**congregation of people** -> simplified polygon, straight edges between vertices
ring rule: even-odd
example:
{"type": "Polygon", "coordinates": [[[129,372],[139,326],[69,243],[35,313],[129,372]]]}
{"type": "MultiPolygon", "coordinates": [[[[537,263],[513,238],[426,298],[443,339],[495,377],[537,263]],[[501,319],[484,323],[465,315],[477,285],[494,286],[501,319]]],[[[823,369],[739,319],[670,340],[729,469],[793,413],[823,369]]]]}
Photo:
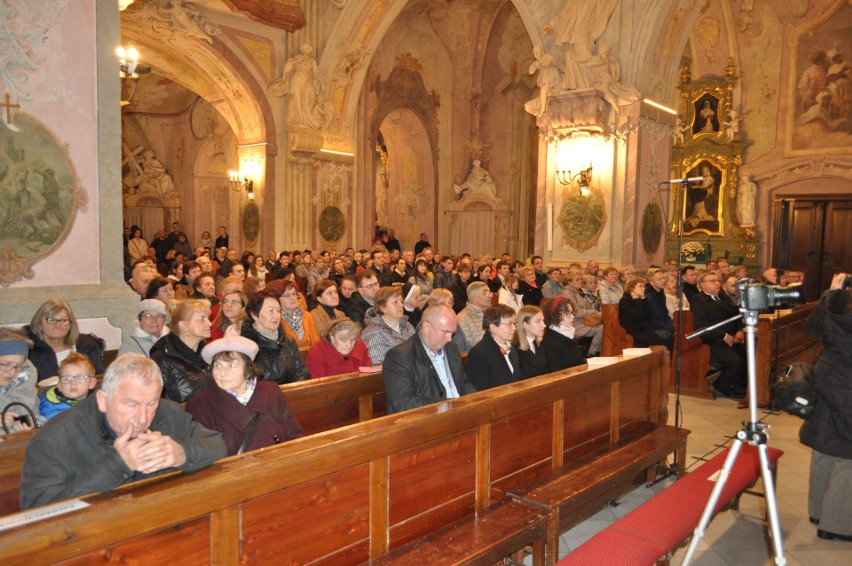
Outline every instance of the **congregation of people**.
{"type": "MultiPolygon", "coordinates": [[[[23,329],[0,328],[0,403],[17,403],[4,417],[4,430],[12,433],[43,425],[27,453],[21,490],[24,508],[113,487],[173,469],[192,471],[221,458],[304,436],[278,385],[380,368],[390,414],[580,365],[600,354],[603,334],[602,305],[618,305],[618,321],[637,347],[657,345],[673,348],[677,311],[692,310],[696,329],[724,320],[738,311],[737,282],[749,273],[720,257],[700,269],[694,264],[653,266],[640,275],[629,266],[601,268],[598,261],[546,267],[541,257],[438,256],[424,233],[412,248],[403,248],[390,229],[378,236],[371,249],[269,251],[266,255],[229,248],[227,230],[221,226],[215,244],[207,231],[195,250],[176,222],[168,235],[161,229],[148,246],[137,226],[126,230],[127,283],[140,299],[132,329],[119,348],[117,361],[104,368],[104,340],[81,332],[70,303],[49,298],[23,329]]],[[[743,397],[746,374],[743,322],[733,322],[701,337],[710,348],[714,379],[711,385],[717,396],[743,397]]],[[[803,273],[768,268],[761,279],[769,284],[800,284],[803,273]]]]}

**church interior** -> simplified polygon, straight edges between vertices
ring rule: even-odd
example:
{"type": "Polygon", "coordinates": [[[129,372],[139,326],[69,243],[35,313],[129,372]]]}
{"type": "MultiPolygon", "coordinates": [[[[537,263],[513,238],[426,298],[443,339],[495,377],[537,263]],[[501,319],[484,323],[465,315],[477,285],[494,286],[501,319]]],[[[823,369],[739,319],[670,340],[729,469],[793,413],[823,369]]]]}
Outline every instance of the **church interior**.
{"type": "MultiPolygon", "coordinates": [[[[438,254],[541,256],[548,267],[590,261],[640,271],[678,259],[701,266],[721,256],[757,277],[770,265],[805,271],[810,298],[826,289],[833,273],[852,270],[852,6],[848,0],[262,0],[0,0],[0,74],[3,78],[0,201],[0,325],[26,323],[45,298],[59,296],[73,304],[77,318],[97,321],[119,338],[132,326],[138,299],[125,280],[122,228],[138,224],[146,238],[178,221],[192,243],[225,225],[233,248],[266,254],[271,250],[370,248],[377,234],[392,228],[405,249],[426,233],[438,254]]],[[[704,547],[706,564],[736,564],[733,554],[704,547]]],[[[820,547],[801,562],[816,564],[820,550],[836,560],[835,547],[820,547]]],[[[794,475],[806,478],[807,455],[799,454],[794,475]]],[[[800,485],[785,500],[804,505],[800,485]]],[[[703,421],[696,426],[700,435],[721,425],[703,421]]],[[[794,455],[795,433],[790,433],[785,450],[794,455]]]]}

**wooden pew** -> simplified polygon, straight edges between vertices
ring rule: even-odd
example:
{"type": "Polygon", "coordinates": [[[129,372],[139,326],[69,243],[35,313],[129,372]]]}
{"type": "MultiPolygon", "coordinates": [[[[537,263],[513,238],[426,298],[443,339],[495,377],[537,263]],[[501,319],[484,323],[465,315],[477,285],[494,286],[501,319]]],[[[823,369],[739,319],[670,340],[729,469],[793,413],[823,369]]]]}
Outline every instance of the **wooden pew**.
{"type": "Polygon", "coordinates": [[[667,421],[668,355],[659,351],[596,369],[575,368],[315,435],[221,461],[198,473],[161,478],[86,498],[89,508],[0,533],[0,547],[8,563],[111,560],[157,562],[190,555],[199,561],[231,564],[272,562],[352,564],[379,557],[404,544],[505,501],[505,493],[573,461],[667,421]]]}
{"type": "MultiPolygon", "coordinates": [[[[710,366],[709,357],[709,347],[705,346],[699,338],[684,341],[684,336],[693,331],[693,315],[691,311],[683,311],[684,330],[680,333],[678,316],[675,312],[674,324],[675,328],[675,347],[672,354],[669,391],[674,392],[676,387],[676,363],[677,341],[682,339],[681,368],[681,393],[685,395],[706,398],[713,398],[705,378],[710,366]]],[[[624,348],[633,347],[633,339],[619,323],[618,314],[618,305],[608,304],[602,306],[602,318],[604,326],[602,341],[601,356],[614,356],[622,354],[624,348]]]]}
{"type": "Polygon", "coordinates": [[[784,372],[789,364],[802,361],[811,362],[817,358],[822,349],[822,341],[805,334],[805,321],[819,303],[814,301],[785,312],[779,315],[760,315],[757,328],[756,374],[757,382],[757,400],[759,405],[767,406],[772,396],[772,387],[773,367],[778,368],[775,374],[776,378],[784,372]]]}

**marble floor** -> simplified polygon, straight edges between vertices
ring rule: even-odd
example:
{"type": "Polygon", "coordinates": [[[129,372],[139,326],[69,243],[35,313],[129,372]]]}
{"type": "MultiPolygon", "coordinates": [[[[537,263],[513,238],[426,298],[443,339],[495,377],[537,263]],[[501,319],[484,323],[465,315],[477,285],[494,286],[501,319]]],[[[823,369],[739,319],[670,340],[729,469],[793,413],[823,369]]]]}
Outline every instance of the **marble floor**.
{"type": "MultiPolygon", "coordinates": [[[[758,410],[758,418],[771,426],[769,444],[785,451],[779,462],[777,499],[787,565],[829,566],[852,563],[852,542],[821,540],[816,535],[816,527],[808,522],[807,501],[810,449],[798,443],[798,431],[802,421],[794,416],[758,410]]],[[[713,519],[698,546],[693,564],[707,566],[774,564],[771,544],[765,536],[764,499],[744,494],[738,511],[728,510],[721,512],[713,519]]],[[[726,399],[708,400],[683,397],[681,425],[691,431],[687,446],[687,469],[699,466],[702,462],[696,458],[709,458],[730,443],[730,437],[741,428],[741,421],[748,419],[748,410],[737,408],[737,401],[726,399]]],[[[655,493],[665,488],[673,479],[649,488],[639,487],[619,500],[619,505],[605,509],[562,535],[560,549],[561,558],[600,530],[647,500],[655,493]]],[[[681,564],[686,550],[685,546],[676,552],[672,564],[681,564]]],[[[674,398],[670,397],[670,424],[674,424],[674,398]]],[[[763,490],[760,481],[755,489],[763,490]]]]}

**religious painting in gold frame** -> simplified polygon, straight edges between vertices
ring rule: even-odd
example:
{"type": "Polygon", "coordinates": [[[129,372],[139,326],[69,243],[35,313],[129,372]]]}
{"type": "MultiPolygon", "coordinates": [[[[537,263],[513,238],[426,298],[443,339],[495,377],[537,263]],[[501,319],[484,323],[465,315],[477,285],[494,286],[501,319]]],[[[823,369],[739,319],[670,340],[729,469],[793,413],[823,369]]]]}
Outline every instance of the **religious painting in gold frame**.
{"type": "Polygon", "coordinates": [[[700,156],[684,164],[682,176],[686,178],[701,179],[688,182],[685,188],[681,188],[681,218],[683,222],[684,236],[690,236],[698,233],[702,233],[712,236],[724,236],[724,205],[729,176],[728,163],[713,157],[700,156]]]}

